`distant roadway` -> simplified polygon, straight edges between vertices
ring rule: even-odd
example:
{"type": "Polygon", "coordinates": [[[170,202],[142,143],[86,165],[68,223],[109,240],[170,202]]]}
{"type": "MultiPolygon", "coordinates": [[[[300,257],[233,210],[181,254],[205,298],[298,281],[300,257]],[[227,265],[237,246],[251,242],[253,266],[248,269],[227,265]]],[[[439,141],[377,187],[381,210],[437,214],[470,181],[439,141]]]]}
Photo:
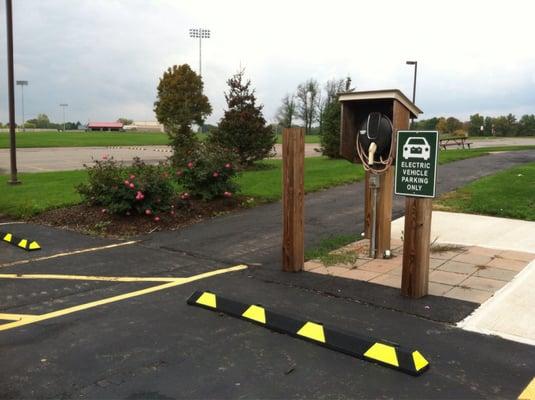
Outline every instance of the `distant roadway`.
{"type": "MultiPolygon", "coordinates": [[[[82,169],[84,164],[90,164],[93,159],[102,159],[102,157],[113,157],[115,160],[129,162],[135,157],[139,157],[147,163],[156,163],[164,160],[171,155],[170,148],[166,146],[113,146],[109,147],[79,147],[35,148],[25,148],[17,150],[18,172],[38,172],[82,169]]],[[[518,145],[535,145],[535,138],[521,137],[519,138],[499,138],[473,141],[472,148],[518,145]]],[[[0,149],[0,174],[6,174],[9,170],[9,149],[0,149]]],[[[305,157],[312,157],[322,155],[315,149],[319,149],[320,144],[308,143],[305,146],[305,157]]],[[[281,144],[276,144],[275,149],[277,154],[275,158],[281,158],[281,144]]]]}

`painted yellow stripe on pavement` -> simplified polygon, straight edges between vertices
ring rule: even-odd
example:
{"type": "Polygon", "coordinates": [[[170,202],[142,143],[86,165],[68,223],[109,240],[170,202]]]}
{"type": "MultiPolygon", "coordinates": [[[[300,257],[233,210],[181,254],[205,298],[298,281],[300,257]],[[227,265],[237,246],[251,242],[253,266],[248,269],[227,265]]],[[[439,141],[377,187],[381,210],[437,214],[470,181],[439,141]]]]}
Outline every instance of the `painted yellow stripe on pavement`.
{"type": "Polygon", "coordinates": [[[518,400],[535,400],[535,378],[533,378],[520,395],[519,394],[518,400]]]}
{"type": "Polygon", "coordinates": [[[17,320],[28,319],[33,319],[37,316],[35,315],[21,314],[1,313],[0,314],[0,320],[19,321],[17,320]]]}
{"type": "Polygon", "coordinates": [[[139,242],[137,241],[129,241],[127,242],[117,243],[115,244],[85,249],[72,251],[70,252],[58,253],[53,255],[34,258],[16,261],[0,265],[0,268],[7,267],[24,264],[52,259],[73,255],[103,250],[134,244],[139,242]]]}
{"type": "Polygon", "coordinates": [[[76,280],[99,281],[122,282],[173,282],[184,278],[168,277],[123,277],[101,276],[68,275],[56,274],[0,274],[0,279],[36,279],[76,280]]]}
{"type": "Polygon", "coordinates": [[[111,297],[87,303],[40,315],[36,315],[32,318],[24,318],[20,320],[0,325],[0,331],[7,330],[34,323],[62,316],[81,311],[119,301],[159,291],[203,279],[230,272],[246,269],[247,265],[237,265],[232,267],[211,271],[189,277],[179,278],[174,278],[173,282],[168,282],[164,284],[111,297]]]}

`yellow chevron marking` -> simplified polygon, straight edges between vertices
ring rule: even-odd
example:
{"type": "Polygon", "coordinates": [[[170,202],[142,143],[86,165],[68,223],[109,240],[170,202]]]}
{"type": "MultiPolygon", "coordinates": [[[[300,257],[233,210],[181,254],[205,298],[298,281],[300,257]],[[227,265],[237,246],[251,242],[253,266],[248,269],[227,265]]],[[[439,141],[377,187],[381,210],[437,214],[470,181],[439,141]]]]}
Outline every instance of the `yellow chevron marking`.
{"type": "Polygon", "coordinates": [[[311,322],[307,322],[297,333],[298,335],[306,337],[320,342],[325,343],[325,337],[323,327],[322,325],[311,322]]]}
{"type": "Polygon", "coordinates": [[[30,243],[29,248],[31,250],[37,250],[41,248],[39,244],[35,241],[34,241],[30,243]]]}
{"type": "Polygon", "coordinates": [[[520,395],[519,394],[518,400],[535,400],[535,378],[533,378],[520,395]]]}
{"type": "MultiPolygon", "coordinates": [[[[246,269],[247,265],[237,265],[232,267],[211,271],[187,277],[162,278],[165,279],[170,279],[171,281],[155,286],[91,302],[71,307],[40,315],[35,315],[21,316],[22,319],[0,325],[0,331],[7,330],[26,325],[58,317],[104,305],[123,300],[163,290],[181,285],[203,279],[230,272],[246,269]]],[[[2,274],[0,278],[14,278],[14,274],[2,274]]],[[[154,280],[159,278],[140,278],[144,281],[154,280]]],[[[33,279],[39,279],[37,274],[33,279]]],[[[62,279],[76,279],[72,277],[62,279]]],[[[27,276],[24,279],[32,279],[27,276]]],[[[88,277],[80,277],[83,280],[88,277]]]]}
{"type": "Polygon", "coordinates": [[[3,240],[7,242],[11,242],[12,238],[12,234],[8,233],[4,236],[3,240]]]}
{"type": "Polygon", "coordinates": [[[18,244],[18,247],[25,248],[26,248],[27,244],[27,240],[26,239],[22,239],[18,244]]]}
{"type": "Polygon", "coordinates": [[[419,351],[414,351],[412,354],[413,359],[416,371],[418,371],[425,367],[429,364],[428,362],[422,355],[419,351]]]}
{"type": "Polygon", "coordinates": [[[265,310],[263,307],[252,305],[241,315],[244,317],[264,324],[266,323],[266,319],[265,310]]]}
{"type": "Polygon", "coordinates": [[[214,308],[216,308],[217,304],[216,302],[216,298],[215,294],[206,292],[205,292],[197,299],[196,303],[199,304],[214,308]]]}
{"type": "Polygon", "coordinates": [[[399,367],[399,363],[397,358],[396,349],[392,346],[387,345],[380,343],[376,343],[370,347],[363,355],[367,357],[394,366],[399,367]]]}

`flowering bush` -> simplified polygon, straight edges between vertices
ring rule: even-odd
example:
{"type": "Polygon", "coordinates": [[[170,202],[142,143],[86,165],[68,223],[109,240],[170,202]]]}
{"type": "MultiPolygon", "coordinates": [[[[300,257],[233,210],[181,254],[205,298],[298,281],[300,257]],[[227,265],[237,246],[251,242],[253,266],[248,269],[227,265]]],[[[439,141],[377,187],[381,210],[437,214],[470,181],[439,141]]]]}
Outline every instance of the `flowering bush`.
{"type": "Polygon", "coordinates": [[[236,175],[236,170],[234,166],[235,159],[231,152],[216,145],[212,144],[201,143],[192,154],[190,160],[183,165],[175,165],[176,170],[175,175],[178,182],[186,191],[180,195],[181,200],[186,200],[193,196],[199,197],[205,200],[211,200],[218,197],[232,197],[239,187],[233,180],[236,175]]]}
{"type": "Polygon", "coordinates": [[[78,185],[76,189],[85,201],[90,204],[104,207],[103,212],[129,215],[133,212],[150,216],[170,209],[174,193],[172,184],[165,166],[161,165],[154,166],[145,164],[139,158],[135,158],[132,166],[123,166],[116,162],[113,158],[103,157],[103,160],[95,160],[93,166],[86,166],[88,174],[88,183],[78,185]]]}

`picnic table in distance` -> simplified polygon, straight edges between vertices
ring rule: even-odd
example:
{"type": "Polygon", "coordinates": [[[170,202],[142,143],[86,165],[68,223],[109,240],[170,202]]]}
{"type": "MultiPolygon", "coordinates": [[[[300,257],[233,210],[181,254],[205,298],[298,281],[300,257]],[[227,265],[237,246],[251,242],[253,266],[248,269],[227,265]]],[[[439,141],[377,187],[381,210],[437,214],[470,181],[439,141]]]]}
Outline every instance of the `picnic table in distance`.
{"type": "Polygon", "coordinates": [[[474,143],[468,141],[468,136],[439,135],[439,147],[444,150],[447,150],[447,147],[453,146],[460,147],[463,149],[467,148],[470,149],[470,145],[474,143]]]}

